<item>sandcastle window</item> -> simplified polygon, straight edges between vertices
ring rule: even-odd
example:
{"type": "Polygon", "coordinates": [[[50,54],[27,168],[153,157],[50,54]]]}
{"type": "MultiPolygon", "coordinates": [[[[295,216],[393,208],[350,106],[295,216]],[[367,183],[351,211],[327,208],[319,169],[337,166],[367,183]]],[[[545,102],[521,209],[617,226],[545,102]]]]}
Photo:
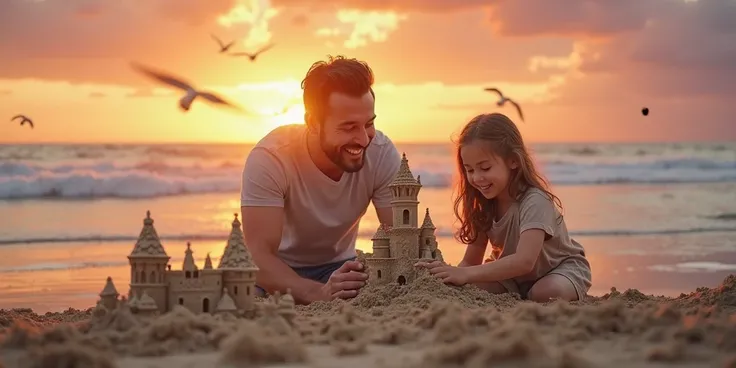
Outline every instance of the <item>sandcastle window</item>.
{"type": "Polygon", "coordinates": [[[202,301],[202,310],[204,313],[208,313],[209,311],[209,300],[208,298],[204,298],[202,301]]]}
{"type": "Polygon", "coordinates": [[[156,274],[155,271],[151,271],[150,276],[150,282],[153,283],[157,282],[156,274]]]}
{"type": "Polygon", "coordinates": [[[238,287],[236,286],[234,286],[233,291],[234,295],[237,295],[238,293],[238,287]]]}
{"type": "Polygon", "coordinates": [[[163,283],[163,273],[159,273],[158,275],[159,283],[163,283]]]}
{"type": "Polygon", "coordinates": [[[403,212],[403,224],[409,224],[410,217],[410,213],[408,209],[404,209],[403,212]]]}
{"type": "Polygon", "coordinates": [[[250,296],[251,294],[251,288],[252,287],[248,286],[246,288],[246,295],[250,296]]]}
{"type": "Polygon", "coordinates": [[[196,269],[194,272],[193,270],[193,276],[194,278],[198,278],[199,277],[199,273],[196,269]]]}
{"type": "Polygon", "coordinates": [[[425,244],[428,245],[430,244],[430,239],[428,238],[426,239],[425,240],[425,244]]]}
{"type": "Polygon", "coordinates": [[[377,270],[377,278],[379,278],[380,280],[381,276],[381,270],[377,270]]]}
{"type": "Polygon", "coordinates": [[[145,271],[141,271],[140,273],[141,279],[141,283],[145,283],[146,282],[146,278],[145,271]]]}
{"type": "Polygon", "coordinates": [[[189,271],[185,271],[185,278],[189,279],[190,277],[191,279],[191,272],[189,271]]]}
{"type": "Polygon", "coordinates": [[[183,305],[184,303],[184,299],[180,297],[179,299],[178,297],[178,303],[179,305],[183,305]]]}

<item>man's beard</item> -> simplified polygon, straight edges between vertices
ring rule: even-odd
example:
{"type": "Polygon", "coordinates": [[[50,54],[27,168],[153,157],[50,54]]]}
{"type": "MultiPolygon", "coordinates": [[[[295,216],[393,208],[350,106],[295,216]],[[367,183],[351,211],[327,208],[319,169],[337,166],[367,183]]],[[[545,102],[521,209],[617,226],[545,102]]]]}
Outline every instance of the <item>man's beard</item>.
{"type": "Polygon", "coordinates": [[[370,144],[370,140],[366,148],[358,145],[352,146],[331,146],[327,144],[324,133],[320,131],[320,147],[327,157],[338,167],[342,170],[349,173],[360,171],[365,164],[366,151],[367,148],[370,144]],[[362,154],[359,159],[358,159],[343,150],[344,148],[357,149],[363,149],[362,154]]]}

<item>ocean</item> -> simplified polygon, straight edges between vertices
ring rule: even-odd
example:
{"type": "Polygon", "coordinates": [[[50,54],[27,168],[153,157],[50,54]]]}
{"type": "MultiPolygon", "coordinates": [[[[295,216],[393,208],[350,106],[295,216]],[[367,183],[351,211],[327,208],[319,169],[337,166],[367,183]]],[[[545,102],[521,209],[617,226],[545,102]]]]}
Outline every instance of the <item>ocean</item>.
{"type": "MultiPolygon", "coordinates": [[[[231,144],[87,145],[48,144],[44,145],[0,145],[0,308],[28,307],[41,312],[93,306],[107,276],[112,276],[120,292],[127,293],[129,278],[127,257],[137,237],[148,209],[175,268],[179,268],[189,241],[200,266],[208,253],[218,262],[235,213],[239,212],[239,188],[244,160],[252,146],[231,144]]],[[[593,268],[592,296],[606,293],[612,288],[636,288],[648,294],[675,296],[702,286],[717,286],[729,273],[736,273],[736,142],[720,143],[621,144],[532,144],[533,156],[564,205],[564,214],[572,236],[584,245],[593,268]]],[[[420,212],[428,206],[437,229],[438,241],[447,261],[458,263],[465,248],[453,239],[452,185],[455,173],[452,146],[443,144],[396,144],[406,154],[414,175],[421,175],[420,212]]],[[[378,225],[374,211],[371,207],[361,222],[358,249],[370,251],[370,238],[378,225]]]]}

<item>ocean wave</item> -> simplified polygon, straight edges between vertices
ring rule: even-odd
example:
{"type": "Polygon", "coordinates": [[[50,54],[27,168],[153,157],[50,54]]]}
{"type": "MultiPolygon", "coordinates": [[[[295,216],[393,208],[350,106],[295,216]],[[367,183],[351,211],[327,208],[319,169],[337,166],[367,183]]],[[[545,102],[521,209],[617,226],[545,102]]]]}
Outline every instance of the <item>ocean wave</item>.
{"type": "MultiPolygon", "coordinates": [[[[63,198],[145,198],[191,194],[239,192],[243,165],[233,161],[198,161],[187,164],[159,160],[137,162],[128,164],[106,161],[42,164],[13,161],[0,163],[0,199],[63,198]]],[[[736,181],[736,161],[722,161],[703,159],[672,159],[647,162],[584,162],[557,160],[541,163],[542,170],[554,185],[641,184],[703,183],[736,181]]],[[[422,184],[426,187],[443,188],[452,185],[455,169],[447,159],[441,160],[424,157],[413,161],[412,170],[415,175],[421,175],[422,184]]]]}
{"type": "MultiPolygon", "coordinates": [[[[724,232],[736,232],[736,227],[697,227],[693,228],[653,229],[598,229],[569,231],[572,237],[615,237],[661,235],[688,234],[724,232]]],[[[84,242],[135,242],[139,237],[132,235],[89,235],[81,234],[72,236],[26,237],[0,239],[0,246],[27,244],[61,243],[84,242]]],[[[160,235],[160,239],[165,243],[169,241],[226,241],[229,235],[225,233],[220,234],[212,233],[190,234],[160,235]]],[[[375,229],[360,228],[358,236],[364,239],[372,237],[375,233],[375,229]]],[[[452,237],[454,232],[450,229],[437,229],[434,234],[438,237],[452,237]]]]}

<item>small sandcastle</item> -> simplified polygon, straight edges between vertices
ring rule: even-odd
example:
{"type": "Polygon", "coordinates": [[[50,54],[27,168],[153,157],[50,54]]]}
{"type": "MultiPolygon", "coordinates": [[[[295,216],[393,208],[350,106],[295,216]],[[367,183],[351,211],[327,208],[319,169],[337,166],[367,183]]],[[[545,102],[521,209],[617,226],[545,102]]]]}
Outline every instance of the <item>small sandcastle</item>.
{"type": "MultiPolygon", "coordinates": [[[[217,268],[213,267],[212,261],[208,253],[201,269],[195,262],[191,243],[187,243],[184,259],[181,270],[173,270],[169,262],[170,258],[157,234],[151,214],[147,211],[139,237],[128,257],[130,268],[130,288],[127,296],[120,296],[111,277],[108,277],[97,304],[96,313],[101,314],[118,308],[123,305],[133,313],[144,316],[153,316],[169,312],[178,307],[185,308],[193,313],[228,314],[238,316],[255,315],[257,308],[255,294],[255,275],[258,270],[244,242],[244,237],[238,215],[234,214],[231,231],[225,248],[217,268]]],[[[279,313],[289,320],[293,317],[294,301],[288,289],[286,295],[276,295],[267,301],[277,305],[279,313]]]]}

